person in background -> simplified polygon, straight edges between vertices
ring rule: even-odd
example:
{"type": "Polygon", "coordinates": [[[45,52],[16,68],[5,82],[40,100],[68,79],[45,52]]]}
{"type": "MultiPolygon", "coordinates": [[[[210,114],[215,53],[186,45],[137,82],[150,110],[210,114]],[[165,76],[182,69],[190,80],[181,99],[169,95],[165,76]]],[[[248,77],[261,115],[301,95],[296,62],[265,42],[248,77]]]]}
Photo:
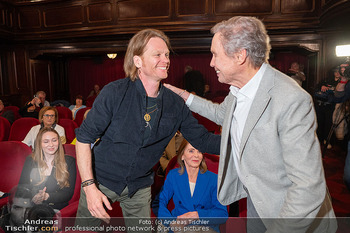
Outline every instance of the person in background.
{"type": "MultiPolygon", "coordinates": [[[[348,106],[350,98],[350,66],[346,65],[344,65],[341,74],[341,79],[339,83],[337,85],[335,89],[334,96],[329,96],[329,101],[337,103],[343,103],[345,106],[346,111],[344,120],[349,117],[349,106],[348,106]]],[[[343,179],[345,184],[349,191],[350,189],[350,140],[348,141],[347,150],[347,155],[345,160],[344,173],[343,179]]]]}
{"type": "Polygon", "coordinates": [[[23,107],[19,109],[19,114],[23,117],[30,117],[37,118],[37,120],[39,115],[40,109],[44,107],[41,102],[39,98],[35,96],[32,100],[26,103],[23,107]]]}
{"type": "Polygon", "coordinates": [[[29,146],[30,146],[34,149],[36,139],[40,129],[45,128],[43,127],[48,127],[52,128],[56,130],[60,136],[60,140],[62,144],[66,144],[66,140],[65,131],[63,127],[57,124],[58,120],[58,113],[56,108],[54,107],[48,106],[50,107],[45,107],[40,110],[39,114],[39,118],[40,124],[32,127],[22,142],[29,146]]]}
{"type": "Polygon", "coordinates": [[[201,96],[203,96],[204,92],[204,87],[205,83],[204,78],[201,72],[197,70],[193,70],[191,66],[186,66],[184,70],[188,72],[185,72],[184,77],[184,87],[188,92],[201,96]]]}
{"type": "Polygon", "coordinates": [[[100,91],[100,86],[97,84],[95,84],[93,89],[89,94],[87,98],[95,96],[95,97],[99,95],[100,91]]]}
{"type": "Polygon", "coordinates": [[[306,77],[304,73],[300,68],[300,66],[298,62],[293,62],[291,65],[290,69],[288,70],[287,75],[294,79],[301,87],[302,85],[302,84],[306,79],[306,77]]]}
{"type": "Polygon", "coordinates": [[[200,219],[210,221],[206,224],[202,225],[211,228],[204,232],[219,232],[219,225],[225,223],[228,217],[227,207],[220,204],[217,198],[217,174],[211,172],[207,170],[207,166],[202,153],[195,148],[184,139],[179,148],[177,160],[180,167],[170,171],[167,176],[163,187],[159,195],[159,203],[158,218],[160,219],[175,220],[169,225],[174,229],[176,228],[181,229],[188,225],[192,225],[191,221],[200,219]],[[167,207],[170,200],[172,198],[175,205],[175,208],[170,211],[167,207]]]}
{"type": "Polygon", "coordinates": [[[81,95],[77,95],[75,99],[75,105],[68,106],[70,107],[68,108],[72,111],[73,119],[74,121],[77,111],[79,110],[86,107],[87,106],[83,105],[83,97],[81,95]]]}
{"type": "MultiPolygon", "coordinates": [[[[38,91],[35,96],[38,98],[39,98],[40,102],[43,107],[51,106],[50,105],[50,104],[46,99],[46,93],[43,91],[38,91]]],[[[43,108],[41,106],[39,107],[43,108]]]]}
{"type": "Polygon", "coordinates": [[[318,90],[315,94],[315,109],[317,117],[318,126],[317,131],[317,135],[320,143],[325,145],[329,150],[331,147],[331,138],[329,138],[329,134],[332,126],[332,118],[335,107],[335,103],[328,102],[328,95],[333,94],[337,85],[340,81],[341,77],[339,69],[341,68],[338,66],[332,69],[332,75],[326,80],[320,83],[318,90]]]}
{"type": "Polygon", "coordinates": [[[0,101],[0,116],[6,118],[9,122],[12,126],[12,124],[15,120],[15,116],[13,112],[14,111],[8,110],[3,109],[5,108],[3,103],[1,99],[0,101]]]}
{"type": "Polygon", "coordinates": [[[61,209],[68,205],[69,200],[72,198],[74,192],[76,177],[76,169],[75,158],[64,154],[64,150],[60,138],[60,136],[57,131],[50,127],[44,127],[39,132],[35,141],[35,148],[32,154],[26,158],[25,164],[24,164],[19,182],[19,185],[29,185],[33,195],[32,202],[36,204],[47,204],[54,209],[61,209]]]}
{"type": "Polygon", "coordinates": [[[289,77],[275,69],[268,64],[268,58],[271,46],[269,37],[262,21],[254,17],[237,16],[217,24],[210,30],[214,35],[211,46],[212,58],[210,66],[214,68],[218,77],[218,82],[230,84],[230,92],[222,104],[216,104],[170,85],[164,85],[183,97],[190,109],[222,126],[222,132],[218,178],[218,200],[225,206],[247,196],[247,232],[297,232],[331,233],[336,232],[337,224],[325,180],[320,145],[316,135],[317,122],[311,96],[289,77]]]}
{"type": "Polygon", "coordinates": [[[124,67],[126,78],[117,80],[106,85],[97,97],[93,106],[87,117],[76,131],[77,143],[76,141],[77,162],[82,181],[82,186],[76,220],[76,225],[83,226],[95,226],[101,224],[101,219],[108,223],[111,219],[105,209],[111,209],[110,201],[120,203],[127,228],[132,232],[135,227],[149,227],[144,232],[150,232],[151,225],[140,224],[138,218],[150,218],[151,188],[154,178],[153,167],[159,160],[168,143],[179,129],[184,137],[201,151],[215,154],[219,154],[220,136],[209,133],[203,126],[198,123],[184,103],[180,98],[162,85],[161,81],[167,78],[170,63],[169,56],[170,43],[168,38],[163,32],[153,29],[145,29],[135,34],[129,42],[124,61],[124,67]],[[93,165],[90,145],[100,138],[93,151],[95,160],[93,165]]]}

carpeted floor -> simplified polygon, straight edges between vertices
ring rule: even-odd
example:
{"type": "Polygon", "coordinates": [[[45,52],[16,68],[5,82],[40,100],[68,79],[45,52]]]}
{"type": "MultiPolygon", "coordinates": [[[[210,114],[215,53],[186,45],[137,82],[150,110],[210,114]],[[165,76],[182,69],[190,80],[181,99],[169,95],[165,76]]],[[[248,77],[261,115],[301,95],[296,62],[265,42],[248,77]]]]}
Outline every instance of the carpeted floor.
{"type": "Polygon", "coordinates": [[[326,179],[327,185],[331,195],[334,210],[337,217],[350,217],[350,191],[346,187],[343,181],[343,174],[345,162],[346,152],[344,148],[336,145],[330,149],[324,150],[323,154],[324,156],[323,161],[326,179]]]}

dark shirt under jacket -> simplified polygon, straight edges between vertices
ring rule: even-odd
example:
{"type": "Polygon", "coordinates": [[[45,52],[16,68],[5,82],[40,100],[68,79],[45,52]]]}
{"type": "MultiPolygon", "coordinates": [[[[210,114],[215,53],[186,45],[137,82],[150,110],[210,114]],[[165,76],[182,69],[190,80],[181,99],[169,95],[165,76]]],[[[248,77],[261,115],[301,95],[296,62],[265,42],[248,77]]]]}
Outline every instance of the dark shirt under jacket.
{"type": "Polygon", "coordinates": [[[32,104],[30,102],[28,103],[23,107],[19,109],[19,114],[23,117],[31,117],[39,119],[38,118],[39,112],[42,107],[43,107],[42,103],[40,103],[40,107],[36,107],[36,109],[32,112],[28,112],[27,109],[32,106],[34,105],[32,104]]]}
{"type": "Polygon", "coordinates": [[[76,177],[76,167],[75,158],[65,155],[65,159],[67,164],[67,169],[69,173],[69,177],[68,179],[69,183],[69,187],[65,187],[61,189],[56,179],[55,174],[55,165],[53,168],[51,173],[44,182],[38,185],[36,184],[40,181],[40,177],[38,168],[38,164],[33,160],[31,156],[28,156],[23,167],[20,179],[18,184],[30,184],[33,196],[45,187],[46,187],[46,191],[49,195],[49,198],[43,203],[46,203],[54,209],[61,209],[68,205],[69,200],[71,199],[74,193],[76,177]]]}
{"type": "Polygon", "coordinates": [[[180,130],[184,137],[196,148],[203,152],[218,154],[220,149],[220,136],[211,134],[201,125],[199,124],[181,98],[170,90],[160,85],[159,95],[156,99],[158,108],[158,112],[148,140],[144,140],[145,124],[144,116],[146,112],[147,100],[146,92],[141,81],[137,79],[133,82],[129,78],[125,78],[112,82],[104,87],[96,99],[92,108],[81,126],[76,131],[77,141],[84,143],[93,143],[97,138],[101,138],[100,143],[94,147],[94,166],[97,180],[103,185],[120,195],[127,185],[130,197],[138,190],[150,186],[153,182],[154,176],[152,168],[159,160],[163,152],[171,139],[175,134],[177,130],[180,130]]]}

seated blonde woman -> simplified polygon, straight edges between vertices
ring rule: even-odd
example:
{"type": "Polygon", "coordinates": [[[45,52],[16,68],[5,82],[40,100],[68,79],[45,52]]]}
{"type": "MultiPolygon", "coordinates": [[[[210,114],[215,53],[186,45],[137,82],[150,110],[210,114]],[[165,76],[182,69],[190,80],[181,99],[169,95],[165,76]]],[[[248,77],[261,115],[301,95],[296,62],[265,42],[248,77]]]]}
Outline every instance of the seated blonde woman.
{"type": "Polygon", "coordinates": [[[219,232],[219,225],[225,223],[228,217],[227,207],[221,205],[217,199],[217,174],[208,171],[205,161],[203,158],[203,154],[196,149],[188,142],[184,139],[179,148],[177,160],[180,168],[172,169],[168,174],[161,192],[159,196],[159,203],[158,218],[161,219],[165,229],[176,232],[186,231],[191,229],[196,232],[219,232]],[[175,207],[171,212],[167,207],[172,197],[175,207]]]}
{"type": "Polygon", "coordinates": [[[25,184],[29,186],[33,195],[32,202],[35,204],[47,204],[55,209],[61,209],[68,205],[69,200],[72,198],[74,192],[76,177],[76,167],[75,158],[64,154],[64,150],[58,132],[51,128],[45,127],[39,131],[35,144],[35,148],[31,156],[28,156],[23,167],[19,183],[21,185],[25,184]]]}
{"type": "Polygon", "coordinates": [[[45,127],[49,127],[54,129],[58,132],[60,140],[61,140],[62,144],[66,144],[66,140],[65,131],[63,127],[57,124],[58,120],[58,112],[56,108],[55,107],[47,106],[49,107],[44,107],[40,110],[39,114],[39,118],[40,124],[32,127],[22,142],[30,146],[34,149],[35,144],[35,140],[38,134],[39,130],[45,127]]]}

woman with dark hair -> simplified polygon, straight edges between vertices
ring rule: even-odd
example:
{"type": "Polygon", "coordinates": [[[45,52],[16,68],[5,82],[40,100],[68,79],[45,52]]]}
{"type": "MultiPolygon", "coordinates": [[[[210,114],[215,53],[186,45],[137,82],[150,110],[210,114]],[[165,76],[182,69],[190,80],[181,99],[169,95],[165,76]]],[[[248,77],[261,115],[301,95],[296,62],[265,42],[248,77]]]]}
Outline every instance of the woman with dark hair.
{"type": "MultiPolygon", "coordinates": [[[[163,219],[172,220],[168,229],[174,231],[180,231],[187,227],[193,229],[203,229],[205,226],[205,232],[210,232],[214,231],[219,232],[219,224],[225,223],[228,216],[227,207],[221,205],[217,199],[217,175],[207,170],[207,166],[203,158],[203,154],[192,146],[185,138],[179,148],[177,160],[180,167],[170,171],[167,176],[162,190],[159,196],[159,203],[158,218],[163,219]],[[170,212],[167,207],[171,197],[176,207],[170,212]]],[[[168,225],[163,220],[164,225],[168,225]]]]}
{"type": "Polygon", "coordinates": [[[72,112],[73,116],[72,114],[73,120],[74,120],[76,116],[76,114],[78,111],[79,110],[86,107],[87,106],[83,105],[83,97],[81,95],[77,95],[75,99],[75,105],[70,105],[69,108],[72,112]]]}
{"type": "Polygon", "coordinates": [[[19,184],[26,184],[30,185],[33,195],[32,202],[36,204],[47,204],[56,209],[61,209],[66,206],[73,195],[75,186],[76,174],[76,170],[75,159],[72,157],[64,154],[64,150],[58,132],[49,127],[45,127],[39,131],[35,143],[35,148],[31,156],[28,156],[23,167],[20,179],[19,184]]]}
{"type": "Polygon", "coordinates": [[[61,140],[62,144],[66,144],[66,140],[65,131],[63,127],[57,124],[58,120],[58,112],[56,108],[55,107],[47,106],[49,107],[44,107],[40,110],[39,115],[39,120],[40,124],[32,127],[22,142],[29,146],[30,146],[34,149],[35,144],[35,140],[37,137],[39,130],[45,127],[49,127],[54,129],[58,132],[59,136],[60,141],[61,140]]]}

